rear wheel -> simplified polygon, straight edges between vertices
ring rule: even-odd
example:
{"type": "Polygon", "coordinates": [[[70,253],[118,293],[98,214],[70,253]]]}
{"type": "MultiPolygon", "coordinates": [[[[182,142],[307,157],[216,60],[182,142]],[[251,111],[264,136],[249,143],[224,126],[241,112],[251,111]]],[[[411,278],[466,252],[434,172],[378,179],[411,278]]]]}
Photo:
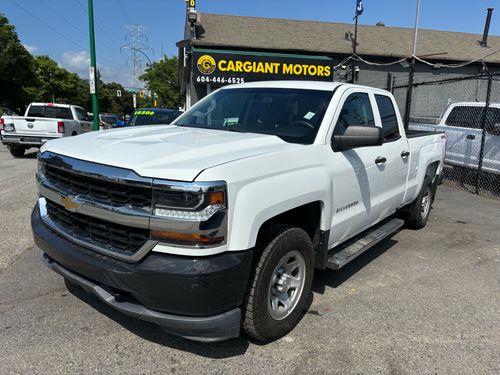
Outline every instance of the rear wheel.
{"type": "Polygon", "coordinates": [[[301,317],[310,292],[314,270],[314,256],[312,243],[306,232],[302,229],[285,225],[279,225],[273,232],[269,241],[263,244],[263,250],[250,278],[250,282],[245,301],[244,311],[243,328],[248,335],[265,342],[274,340],[287,334],[295,327],[301,317]]]}
{"type": "Polygon", "coordinates": [[[405,223],[407,227],[414,229],[421,229],[426,225],[430,212],[433,200],[432,185],[432,179],[428,176],[426,176],[421,190],[418,196],[415,200],[410,206],[409,211],[405,219],[405,223]]]}
{"type": "Polygon", "coordinates": [[[12,156],[17,157],[21,157],[25,154],[25,150],[27,150],[22,146],[12,145],[8,147],[10,152],[12,156]]]}

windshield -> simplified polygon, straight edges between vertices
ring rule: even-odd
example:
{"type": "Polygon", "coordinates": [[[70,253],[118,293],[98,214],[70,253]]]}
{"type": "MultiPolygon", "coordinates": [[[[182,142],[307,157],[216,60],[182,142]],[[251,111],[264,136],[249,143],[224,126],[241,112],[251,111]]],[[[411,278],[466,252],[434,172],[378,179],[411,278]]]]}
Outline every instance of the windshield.
{"type": "Polygon", "coordinates": [[[112,124],[116,123],[118,120],[116,116],[104,115],[100,117],[102,121],[107,123],[112,124]]]}
{"type": "Polygon", "coordinates": [[[275,135],[287,142],[294,143],[309,144],[313,143],[333,93],[332,91],[327,91],[300,89],[254,88],[238,88],[236,89],[223,89],[216,92],[198,104],[192,107],[175,125],[232,131],[275,135]]]}
{"type": "Polygon", "coordinates": [[[136,126],[145,125],[162,124],[167,125],[173,122],[181,113],[180,111],[171,110],[169,111],[137,110],[139,111],[135,111],[128,124],[128,126],[136,126]]]}

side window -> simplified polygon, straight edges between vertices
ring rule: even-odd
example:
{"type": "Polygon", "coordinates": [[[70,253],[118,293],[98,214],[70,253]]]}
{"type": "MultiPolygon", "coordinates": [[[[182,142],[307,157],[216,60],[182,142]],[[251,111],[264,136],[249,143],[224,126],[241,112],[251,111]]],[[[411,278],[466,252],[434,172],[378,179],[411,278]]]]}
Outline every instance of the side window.
{"type": "Polygon", "coordinates": [[[81,112],[80,108],[75,108],[75,112],[77,120],[84,120],[84,116],[82,114],[82,110],[81,112]]]}
{"type": "Polygon", "coordinates": [[[476,129],[480,128],[480,121],[483,107],[475,106],[457,106],[452,109],[447,118],[445,124],[449,126],[468,128],[476,129]]]}
{"type": "Polygon", "coordinates": [[[335,128],[335,134],[341,134],[346,130],[348,126],[354,125],[369,126],[374,126],[374,119],[369,97],[367,93],[353,93],[347,97],[343,105],[337,122],[335,128]]]}
{"type": "Polygon", "coordinates": [[[376,100],[380,115],[383,129],[384,136],[384,140],[389,141],[397,139],[400,137],[399,129],[396,115],[392,101],[389,97],[382,95],[375,95],[376,100]]]}
{"type": "Polygon", "coordinates": [[[500,108],[494,108],[490,107],[488,110],[486,118],[486,125],[487,133],[494,135],[500,136],[500,108]]]}

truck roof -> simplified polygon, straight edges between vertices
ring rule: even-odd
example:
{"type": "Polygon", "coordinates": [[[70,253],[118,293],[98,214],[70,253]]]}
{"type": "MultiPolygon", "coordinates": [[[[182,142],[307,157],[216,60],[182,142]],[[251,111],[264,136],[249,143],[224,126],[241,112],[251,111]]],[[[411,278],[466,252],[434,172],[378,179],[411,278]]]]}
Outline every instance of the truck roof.
{"type": "Polygon", "coordinates": [[[340,86],[344,86],[347,88],[360,88],[374,90],[384,92],[388,92],[385,90],[368,86],[359,85],[339,82],[304,81],[296,80],[283,80],[281,81],[264,81],[252,82],[225,86],[221,89],[242,88],[279,88],[302,89],[308,89],[326,91],[332,91],[336,88],[340,86]]]}
{"type": "MultiPolygon", "coordinates": [[[[483,102],[453,102],[449,104],[449,107],[456,106],[461,106],[480,107],[485,107],[487,103],[483,102]]],[[[490,107],[500,108],[500,103],[490,103],[490,107]]]]}
{"type": "Polygon", "coordinates": [[[69,108],[73,105],[66,104],[50,103],[37,102],[33,102],[29,105],[44,106],[51,106],[56,107],[69,108]]]}

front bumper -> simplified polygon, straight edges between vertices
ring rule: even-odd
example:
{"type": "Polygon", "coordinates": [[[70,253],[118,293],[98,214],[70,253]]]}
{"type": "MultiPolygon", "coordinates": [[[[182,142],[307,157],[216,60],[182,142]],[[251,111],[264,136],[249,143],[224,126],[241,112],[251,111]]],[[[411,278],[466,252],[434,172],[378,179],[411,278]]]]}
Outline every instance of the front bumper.
{"type": "Polygon", "coordinates": [[[37,205],[32,213],[32,227],[36,245],[42,250],[45,264],[53,270],[89,292],[98,296],[103,302],[128,315],[157,324],[166,331],[187,338],[200,341],[218,341],[239,336],[241,311],[239,307],[243,302],[253,257],[252,251],[247,251],[234,253],[230,252],[206,257],[188,257],[151,252],[138,263],[130,263],[108,257],[85,248],[66,239],[54,232],[41,221],[37,205]]]}
{"type": "Polygon", "coordinates": [[[40,147],[46,142],[51,140],[61,138],[59,137],[46,137],[22,135],[9,135],[4,133],[1,137],[2,143],[6,145],[20,145],[34,147],[40,147]]]}

